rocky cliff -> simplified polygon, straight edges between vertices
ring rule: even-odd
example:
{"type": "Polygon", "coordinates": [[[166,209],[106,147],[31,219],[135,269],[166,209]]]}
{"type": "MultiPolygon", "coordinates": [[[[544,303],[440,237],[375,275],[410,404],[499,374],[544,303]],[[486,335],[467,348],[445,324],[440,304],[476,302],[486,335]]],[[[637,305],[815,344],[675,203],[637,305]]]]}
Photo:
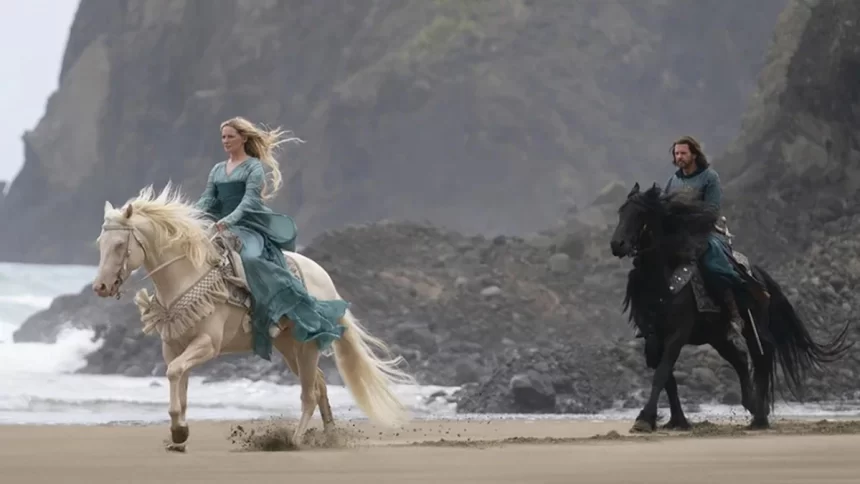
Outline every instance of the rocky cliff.
{"type": "Polygon", "coordinates": [[[556,221],[573,203],[583,205],[594,197],[595,189],[614,179],[665,179],[668,142],[680,133],[698,133],[715,152],[736,136],[737,120],[750,93],[777,15],[788,0],[759,0],[753,10],[740,0],[634,2],[357,0],[345,3],[292,1],[220,2],[216,8],[209,0],[82,0],[70,33],[58,90],[49,100],[42,121],[24,136],[26,160],[0,212],[0,260],[92,263],[96,255],[92,248],[105,198],[119,204],[148,183],[180,182],[192,196],[200,190],[211,165],[222,158],[216,129],[221,120],[241,113],[259,122],[286,126],[308,142],[281,155],[286,184],[276,206],[296,217],[304,244],[326,229],[384,218],[425,220],[461,231],[517,234],[540,229],[556,221]]]}
{"type": "Polygon", "coordinates": [[[838,226],[845,231],[857,206],[860,184],[860,139],[857,134],[860,93],[856,80],[860,67],[860,4],[832,0],[792,1],[782,14],[775,31],[766,66],[759,77],[759,86],[743,119],[740,135],[717,162],[725,179],[729,211],[736,220],[742,238],[750,237],[749,249],[761,259],[778,263],[812,247],[824,237],[822,227],[838,226]]]}

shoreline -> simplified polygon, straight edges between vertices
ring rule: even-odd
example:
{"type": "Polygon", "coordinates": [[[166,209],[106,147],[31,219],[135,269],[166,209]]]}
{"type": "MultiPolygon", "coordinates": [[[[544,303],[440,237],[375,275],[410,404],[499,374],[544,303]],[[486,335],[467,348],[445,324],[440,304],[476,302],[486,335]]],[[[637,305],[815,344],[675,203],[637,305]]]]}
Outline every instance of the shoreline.
{"type": "MultiPolygon", "coordinates": [[[[581,414],[475,414],[423,415],[410,418],[403,426],[407,427],[416,425],[439,424],[443,425],[470,424],[490,425],[497,424],[522,424],[603,425],[613,427],[632,425],[638,412],[631,410],[631,415],[581,414]]],[[[162,419],[133,419],[96,422],[22,422],[0,421],[0,429],[7,427],[16,428],[31,427],[35,428],[66,427],[96,428],[101,427],[167,427],[171,420],[166,416],[162,419]]],[[[244,418],[195,418],[189,414],[187,421],[190,426],[199,425],[215,425],[254,424],[271,425],[275,423],[288,425],[298,420],[298,416],[273,415],[244,418]]],[[[812,414],[770,415],[771,425],[782,423],[824,423],[857,422],[860,431],[860,413],[829,414],[812,414]]],[[[740,415],[706,414],[691,412],[685,412],[687,419],[693,425],[744,426],[751,421],[751,416],[746,414],[740,415]]],[[[339,418],[335,414],[335,423],[353,426],[376,426],[365,417],[339,418]]],[[[668,421],[669,410],[660,408],[657,421],[658,427],[668,421]]],[[[319,415],[317,411],[311,421],[311,426],[320,426],[319,415]]]]}
{"type": "MultiPolygon", "coordinates": [[[[521,422],[525,423],[550,422],[567,423],[633,423],[640,409],[611,409],[595,414],[566,413],[458,413],[453,407],[445,411],[414,412],[408,423],[459,422],[521,422]]],[[[7,426],[19,427],[24,426],[79,426],[83,427],[114,426],[145,427],[168,425],[167,404],[166,398],[163,407],[145,417],[137,418],[92,419],[100,413],[94,409],[75,417],[59,409],[50,412],[28,411],[0,411],[0,427],[7,426]],[[42,417],[25,418],[34,414],[42,417]],[[54,419],[49,415],[63,415],[54,419]],[[14,417],[26,417],[16,421],[14,417]]],[[[803,405],[778,405],[771,415],[771,421],[843,421],[860,420],[860,407],[842,402],[814,403],[803,405]]],[[[207,408],[196,408],[192,406],[188,412],[188,423],[210,423],[221,424],[239,421],[248,422],[292,421],[298,418],[298,413],[261,410],[255,415],[249,415],[223,408],[223,414],[209,414],[207,408]],[[201,410],[203,415],[196,413],[201,410]]],[[[723,424],[744,425],[750,421],[751,417],[746,410],[718,404],[685,405],[685,415],[690,422],[707,422],[723,424]]],[[[362,415],[356,416],[353,409],[346,413],[335,412],[335,422],[368,423],[368,419],[362,415]]],[[[669,408],[658,407],[658,425],[669,419],[669,408]]],[[[86,411],[86,404],[75,407],[86,411]]],[[[315,418],[320,418],[317,412],[315,418]]]]}

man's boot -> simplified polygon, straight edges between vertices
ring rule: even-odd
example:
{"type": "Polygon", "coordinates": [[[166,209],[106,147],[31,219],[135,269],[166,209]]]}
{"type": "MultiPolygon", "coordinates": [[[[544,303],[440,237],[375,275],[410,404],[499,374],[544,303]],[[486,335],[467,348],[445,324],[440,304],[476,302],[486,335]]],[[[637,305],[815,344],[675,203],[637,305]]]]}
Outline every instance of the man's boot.
{"type": "Polygon", "coordinates": [[[730,312],[730,319],[729,340],[739,349],[746,352],[746,342],[743,336],[743,330],[745,323],[740,314],[735,300],[733,291],[729,289],[725,291],[724,300],[730,312]]]}

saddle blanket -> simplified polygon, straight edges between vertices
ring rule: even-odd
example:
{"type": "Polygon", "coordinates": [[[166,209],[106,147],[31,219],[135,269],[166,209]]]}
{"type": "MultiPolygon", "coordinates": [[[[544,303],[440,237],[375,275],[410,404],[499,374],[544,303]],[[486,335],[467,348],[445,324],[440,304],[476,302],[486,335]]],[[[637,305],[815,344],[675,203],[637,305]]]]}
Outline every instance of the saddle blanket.
{"type": "MultiPolygon", "coordinates": [[[[690,284],[696,301],[698,312],[720,313],[720,308],[707,291],[705,284],[697,264],[692,262],[678,266],[670,277],[669,288],[672,294],[677,294],[688,284],[690,284]]],[[[752,273],[748,258],[743,254],[733,249],[732,254],[735,260],[750,274],[752,273]]]]}

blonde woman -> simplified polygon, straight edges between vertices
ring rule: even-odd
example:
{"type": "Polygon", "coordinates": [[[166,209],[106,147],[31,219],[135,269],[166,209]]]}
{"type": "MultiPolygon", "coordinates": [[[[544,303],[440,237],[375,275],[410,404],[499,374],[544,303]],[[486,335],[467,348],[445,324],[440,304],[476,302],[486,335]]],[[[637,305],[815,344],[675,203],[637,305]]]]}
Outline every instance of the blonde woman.
{"type": "Polygon", "coordinates": [[[296,226],[290,217],[272,211],[264,202],[274,196],[281,184],[282,178],[278,164],[273,155],[274,150],[284,142],[301,140],[294,138],[284,138],[285,132],[279,129],[271,130],[261,129],[242,117],[236,117],[221,123],[221,142],[229,157],[212,168],[204,191],[196,206],[215,218],[217,231],[229,230],[241,240],[241,255],[253,302],[254,352],[268,361],[271,355],[271,338],[268,331],[270,326],[285,316],[295,324],[293,335],[299,342],[316,339],[322,351],[343,334],[343,328],[338,323],[349,305],[343,300],[321,301],[309,295],[300,281],[295,278],[287,267],[282,250],[295,251],[296,226]],[[267,183],[265,167],[271,172],[271,184],[267,183]]]}

